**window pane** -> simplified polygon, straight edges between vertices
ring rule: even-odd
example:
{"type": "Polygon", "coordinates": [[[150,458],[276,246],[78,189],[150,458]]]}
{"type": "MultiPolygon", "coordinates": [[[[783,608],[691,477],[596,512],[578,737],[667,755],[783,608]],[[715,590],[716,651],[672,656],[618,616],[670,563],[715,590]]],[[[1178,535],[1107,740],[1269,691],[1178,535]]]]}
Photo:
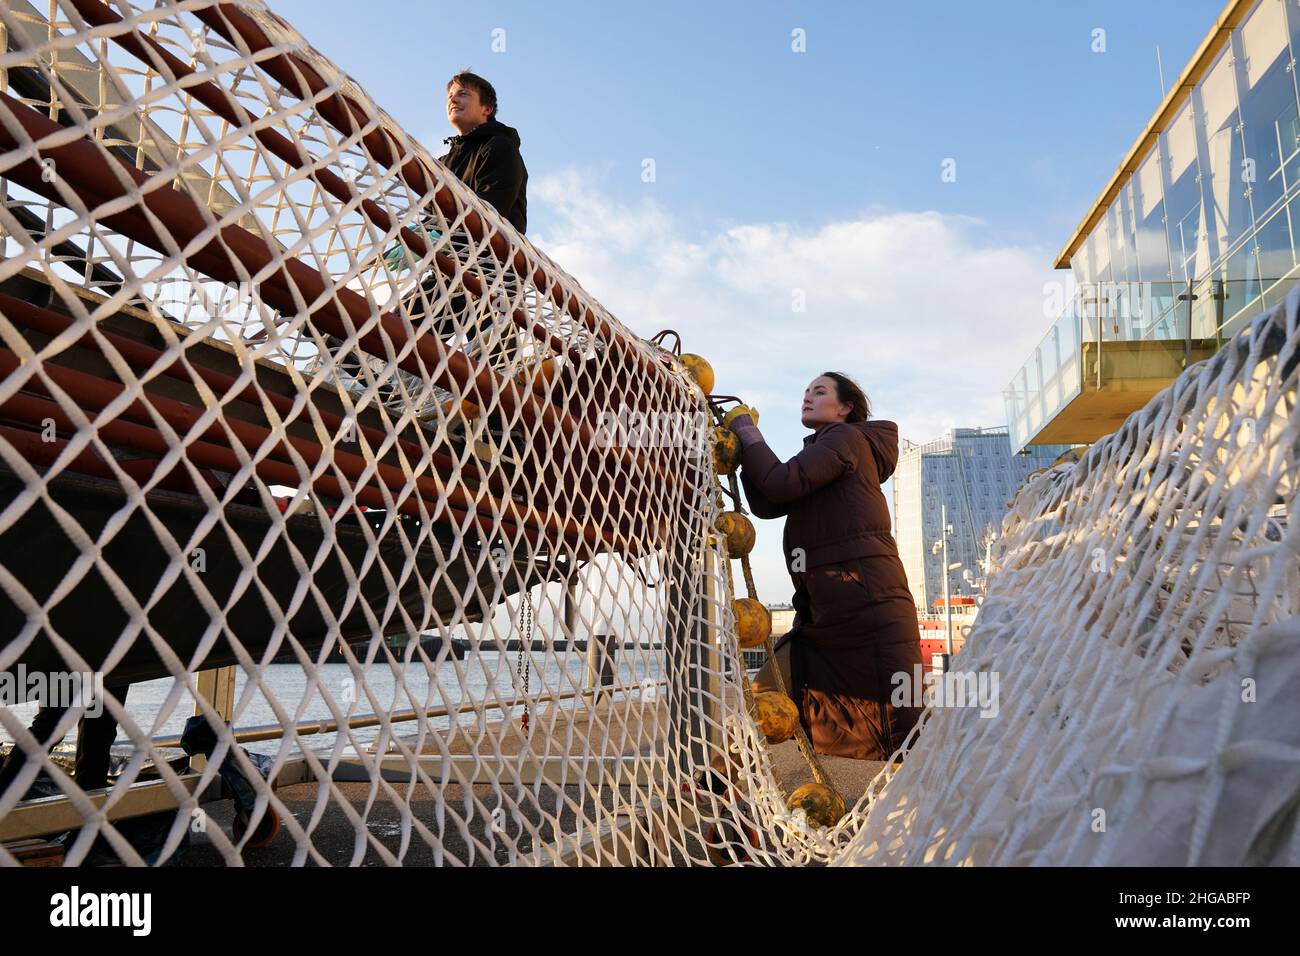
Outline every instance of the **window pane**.
{"type": "Polygon", "coordinates": [[[1117,196],[1106,216],[1108,224],[1107,234],[1109,239],[1113,281],[1124,282],[1135,279],[1135,250],[1130,250],[1130,239],[1125,219],[1122,213],[1127,197],[1127,186],[1117,196]]]}
{"type": "Polygon", "coordinates": [[[1139,166],[1133,181],[1134,189],[1133,199],[1137,226],[1137,247],[1140,278],[1148,282],[1161,282],[1168,279],[1170,266],[1163,214],[1163,202],[1160,167],[1158,154],[1154,149],[1139,166]]]}
{"type": "Polygon", "coordinates": [[[1201,238],[1202,220],[1201,187],[1195,149],[1195,130],[1190,102],[1179,112],[1162,137],[1167,160],[1168,184],[1165,195],[1169,241],[1174,278],[1186,280],[1195,278],[1197,248],[1201,238]]]}
{"type": "Polygon", "coordinates": [[[1104,216],[1094,228],[1087,241],[1087,245],[1089,249],[1089,261],[1096,282],[1107,282],[1111,279],[1110,268],[1109,243],[1107,237],[1107,217],[1104,216]]]}
{"type": "Polygon", "coordinates": [[[1207,152],[1205,159],[1208,174],[1204,180],[1206,202],[1209,209],[1209,255],[1213,261],[1220,261],[1234,243],[1241,238],[1250,223],[1249,203],[1241,177],[1244,155],[1241,139],[1236,130],[1238,116],[1233,65],[1229,46],[1218,58],[1202,85],[1199,96],[1203,137],[1207,152]]]}
{"type": "Polygon", "coordinates": [[[1243,310],[1257,299],[1261,292],[1256,256],[1253,242],[1242,245],[1230,258],[1225,271],[1226,316],[1240,316],[1243,310]]]}
{"type": "Polygon", "coordinates": [[[1281,0],[1263,0],[1240,29],[1244,67],[1240,74],[1246,84],[1241,96],[1241,115],[1244,126],[1246,158],[1253,161],[1255,181],[1252,185],[1253,210],[1257,220],[1263,220],[1282,197],[1286,187],[1284,167],[1296,154],[1297,100],[1288,47],[1285,18],[1281,0]]]}
{"type": "Polygon", "coordinates": [[[1253,89],[1257,87],[1272,67],[1287,50],[1287,29],[1281,0],[1262,0],[1242,25],[1240,31],[1245,54],[1245,68],[1248,86],[1253,89]]]}
{"type": "Polygon", "coordinates": [[[1277,210],[1260,228],[1256,235],[1260,250],[1260,264],[1262,284],[1266,288],[1274,282],[1287,276],[1294,264],[1291,225],[1288,215],[1288,209],[1284,207],[1277,210]]]}
{"type": "Polygon", "coordinates": [[[1096,281],[1089,247],[1086,239],[1079,247],[1071,259],[1071,266],[1077,285],[1082,286],[1096,281]]]}

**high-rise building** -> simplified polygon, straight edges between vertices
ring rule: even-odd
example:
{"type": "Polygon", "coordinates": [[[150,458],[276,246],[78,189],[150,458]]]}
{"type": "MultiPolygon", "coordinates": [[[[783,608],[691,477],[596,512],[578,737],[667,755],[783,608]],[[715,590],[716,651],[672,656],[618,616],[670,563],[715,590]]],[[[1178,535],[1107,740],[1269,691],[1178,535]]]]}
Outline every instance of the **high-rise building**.
{"type": "Polygon", "coordinates": [[[941,513],[945,505],[951,530],[948,541],[948,561],[962,566],[949,572],[950,597],[973,597],[982,594],[986,545],[990,531],[996,532],[1017,489],[1030,472],[1050,464],[1070,446],[1035,446],[1020,454],[1012,454],[1007,428],[955,428],[934,441],[919,445],[905,440],[893,480],[895,540],[919,612],[935,611],[934,602],[943,600],[943,556],[934,552],[933,544],[941,539],[941,513]]]}
{"type": "Polygon", "coordinates": [[[1296,67],[1300,46],[1300,4],[1278,0],[1231,0],[1056,259],[1056,268],[1071,270],[1062,286],[1060,317],[1004,391],[1013,449],[1040,443],[1091,443],[1115,430],[1190,364],[1209,357],[1252,319],[1282,301],[1300,270],[1300,221],[1300,179],[1300,114],[1296,67]]]}

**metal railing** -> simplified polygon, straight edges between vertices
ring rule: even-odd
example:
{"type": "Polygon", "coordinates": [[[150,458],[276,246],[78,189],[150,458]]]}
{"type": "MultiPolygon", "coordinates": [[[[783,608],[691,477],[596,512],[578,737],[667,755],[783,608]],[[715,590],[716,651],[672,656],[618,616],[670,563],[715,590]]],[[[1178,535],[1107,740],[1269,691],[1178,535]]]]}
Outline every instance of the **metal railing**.
{"type": "MultiPolygon", "coordinates": [[[[335,720],[302,720],[293,726],[297,736],[321,735],[338,732],[345,725],[352,730],[382,725],[386,717],[389,723],[407,722],[423,718],[427,719],[451,716],[453,708],[443,706],[424,710],[407,709],[380,714],[373,713],[355,716],[343,722],[335,720]]],[[[643,681],[627,686],[607,685],[585,688],[581,690],[524,698],[517,697],[510,701],[485,701],[481,704],[485,710],[505,710],[526,704],[558,702],[620,691],[641,690],[651,686],[662,687],[668,686],[665,678],[657,681],[643,681]]],[[[286,735],[286,728],[281,724],[276,723],[237,728],[233,731],[234,740],[240,744],[278,739],[286,735]]],[[[164,735],[150,738],[154,748],[180,748],[181,735],[164,735]]],[[[117,742],[122,745],[132,743],[129,739],[117,742]]]]}
{"type": "MultiPolygon", "coordinates": [[[[21,802],[0,822],[0,843],[75,829],[84,823],[80,812],[66,796],[52,796],[21,802]]],[[[134,782],[127,793],[116,795],[106,814],[110,821],[135,817],[172,809],[177,806],[176,798],[165,781],[151,779],[134,782]]],[[[574,691],[527,698],[528,703],[556,702],[606,693],[630,696],[632,692],[667,686],[667,679],[641,681],[633,685],[597,686],[574,691]]],[[[306,758],[285,760],[276,776],[276,787],[282,787],[311,781],[315,776],[306,758]]],[[[285,735],[286,730],[280,723],[236,729],[235,740],[241,744],[276,739],[285,735]]],[[[406,710],[389,713],[386,718],[391,723],[451,715],[447,707],[424,710],[406,710]]],[[[295,731],[302,736],[337,732],[342,725],[338,720],[298,722],[295,731]]],[[[383,723],[383,716],[371,713],[350,718],[344,723],[353,730],[383,723]]],[[[200,804],[226,798],[219,778],[215,778],[199,796],[200,804]]],[[[525,702],[522,697],[509,701],[483,701],[484,710],[505,711],[525,702]]],[[[186,793],[193,793],[201,776],[196,770],[181,775],[180,782],[186,793]]],[[[101,790],[87,792],[87,797],[97,806],[106,802],[115,789],[111,786],[101,790]]],[[[179,747],[179,736],[158,736],[150,739],[154,747],[179,747]]],[[[467,760],[482,760],[470,755],[467,760]]]]}

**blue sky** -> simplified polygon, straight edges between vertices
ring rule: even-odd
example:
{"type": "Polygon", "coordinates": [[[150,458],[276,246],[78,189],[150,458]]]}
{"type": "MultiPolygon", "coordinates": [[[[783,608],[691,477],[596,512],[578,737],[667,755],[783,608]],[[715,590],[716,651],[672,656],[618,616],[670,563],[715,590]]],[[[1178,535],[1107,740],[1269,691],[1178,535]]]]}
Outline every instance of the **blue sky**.
{"type": "MultiPolygon", "coordinates": [[[[1221,0],[973,3],[727,2],[545,3],[370,0],[361,16],[356,3],[339,0],[272,0],[271,6],[369,91],[380,105],[433,148],[449,132],[441,104],[446,75],[467,65],[493,80],[501,99],[502,120],[520,128],[533,177],[576,165],[607,170],[604,188],[617,199],[641,199],[640,162],[646,156],[657,159],[655,199],[701,228],[771,219],[814,224],[868,209],[934,209],[980,217],[1004,237],[1057,249],[1160,101],[1155,49],[1160,45],[1168,84],[1175,78],[1221,9],[1221,0]],[[958,182],[941,183],[938,164],[948,156],[958,160],[958,182]],[[796,26],[807,31],[806,53],[792,53],[790,33],[796,26]],[[505,29],[506,52],[491,52],[492,30],[505,29]],[[1094,28],[1106,30],[1106,52],[1091,52],[1094,28]]],[[[535,229],[548,225],[542,208],[535,229]]]]}
{"type": "MultiPolygon", "coordinates": [[[[444,82],[465,66],[488,77],[498,89],[502,121],[519,129],[529,173],[529,237],[639,335],[671,326],[715,365],[720,392],[742,395],[761,408],[766,438],[783,458],[800,449],[799,399],[808,380],[829,367],[850,373],[864,385],[878,417],[898,421],[903,437],[924,442],[949,427],[1005,424],[1001,390],[1050,325],[1044,283],[1063,280],[1051,262],[1161,101],[1157,46],[1171,85],[1221,11],[1222,0],[973,3],[725,2],[435,2],[271,0],[271,7],[359,83],[381,107],[439,156],[445,150],[444,82]],[[804,30],[806,53],[791,50],[794,29],[804,30]],[[943,182],[940,168],[955,159],[956,182],[943,182]],[[505,52],[493,52],[493,30],[504,30],[505,52]],[[655,180],[641,179],[646,158],[655,160],[655,180]],[[1104,30],[1104,53],[1092,50],[1097,29],[1104,30]]],[[[756,568],[763,599],[782,600],[790,593],[779,551],[779,522],[761,523],[756,568]]]]}

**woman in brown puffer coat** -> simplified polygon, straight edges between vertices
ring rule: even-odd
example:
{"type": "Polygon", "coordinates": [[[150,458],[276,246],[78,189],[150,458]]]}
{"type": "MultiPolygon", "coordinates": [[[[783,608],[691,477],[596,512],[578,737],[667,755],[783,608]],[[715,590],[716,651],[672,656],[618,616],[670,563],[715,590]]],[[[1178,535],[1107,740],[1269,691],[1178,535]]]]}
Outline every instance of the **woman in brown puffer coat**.
{"type": "MultiPolygon", "coordinates": [[[[898,749],[922,713],[922,707],[893,707],[894,674],[905,673],[909,691],[921,664],[917,613],[891,531],[888,509],[880,486],[893,472],[898,458],[898,432],[895,422],[869,420],[869,404],[861,389],[843,374],[828,372],[813,380],[805,392],[801,423],[814,430],[800,453],[783,464],[770,449],[750,416],[740,415],[730,424],[742,443],[741,478],[752,512],[759,518],[787,517],[783,548],[794,585],[795,626],[776,645],[777,656],[809,737],[817,753],[883,761],[898,749]]],[[[754,682],[759,690],[776,689],[770,662],[754,682]]]]}

